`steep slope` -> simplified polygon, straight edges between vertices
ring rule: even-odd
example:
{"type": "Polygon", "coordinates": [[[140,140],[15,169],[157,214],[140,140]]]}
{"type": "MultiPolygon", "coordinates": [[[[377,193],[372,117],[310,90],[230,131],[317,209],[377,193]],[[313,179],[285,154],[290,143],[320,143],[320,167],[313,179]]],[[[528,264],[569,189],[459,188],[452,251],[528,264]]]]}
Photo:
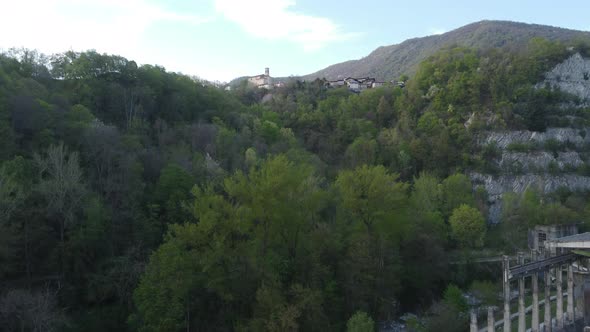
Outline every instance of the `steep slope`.
{"type": "Polygon", "coordinates": [[[361,59],[348,61],[333,65],[304,77],[308,79],[320,78],[335,79],[348,76],[359,77],[375,77],[379,80],[387,80],[396,79],[403,74],[412,75],[420,62],[437,51],[442,47],[448,45],[458,45],[483,49],[493,47],[523,47],[532,37],[540,37],[551,40],[569,41],[582,36],[590,36],[590,32],[586,32],[548,26],[504,21],[482,21],[467,25],[444,34],[410,39],[398,44],[380,47],[367,56],[361,59]]]}
{"type": "Polygon", "coordinates": [[[590,176],[587,166],[590,162],[590,128],[578,115],[580,110],[586,109],[590,99],[590,59],[583,57],[580,53],[576,53],[545,74],[545,80],[537,84],[538,88],[545,87],[570,93],[580,99],[580,105],[564,105],[561,110],[564,114],[555,114],[561,120],[554,123],[552,128],[548,128],[543,132],[530,131],[526,130],[489,132],[483,135],[479,143],[482,146],[493,147],[497,150],[494,162],[498,173],[494,174],[471,173],[470,176],[475,185],[483,185],[489,196],[489,221],[494,224],[500,222],[501,218],[503,195],[508,192],[520,194],[531,187],[543,194],[549,194],[564,188],[573,192],[584,192],[590,190],[590,176]]]}

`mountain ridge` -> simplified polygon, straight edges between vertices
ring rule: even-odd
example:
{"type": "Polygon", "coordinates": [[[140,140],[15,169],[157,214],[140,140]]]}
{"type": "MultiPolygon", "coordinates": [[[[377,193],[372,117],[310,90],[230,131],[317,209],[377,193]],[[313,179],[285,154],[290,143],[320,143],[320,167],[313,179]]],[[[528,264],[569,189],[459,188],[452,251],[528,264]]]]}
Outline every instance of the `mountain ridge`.
{"type": "Polygon", "coordinates": [[[413,75],[419,63],[445,46],[456,45],[484,49],[494,47],[525,47],[530,39],[537,37],[565,42],[573,41],[580,37],[590,37],[590,32],[569,29],[545,25],[506,21],[484,20],[463,26],[442,34],[408,39],[398,44],[379,47],[363,58],[355,60],[350,60],[335,64],[310,74],[301,77],[306,80],[321,78],[332,80],[349,76],[356,77],[374,77],[379,80],[391,80],[399,78],[402,74],[413,75]]]}

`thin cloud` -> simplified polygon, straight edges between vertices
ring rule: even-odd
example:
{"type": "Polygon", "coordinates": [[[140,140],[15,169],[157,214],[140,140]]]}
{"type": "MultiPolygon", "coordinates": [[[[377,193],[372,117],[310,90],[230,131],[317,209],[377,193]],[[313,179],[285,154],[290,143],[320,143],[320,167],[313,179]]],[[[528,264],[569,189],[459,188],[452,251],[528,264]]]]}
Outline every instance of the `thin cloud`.
{"type": "Polygon", "coordinates": [[[0,23],[0,30],[7,32],[0,34],[0,47],[24,47],[38,49],[46,53],[61,52],[70,49],[77,50],[96,49],[102,52],[121,54],[127,56],[140,56],[139,45],[144,37],[147,29],[157,22],[168,21],[179,22],[192,25],[206,23],[210,18],[169,11],[146,0],[84,0],[20,0],[7,2],[3,7],[4,16],[0,23]]]}
{"type": "Polygon", "coordinates": [[[316,50],[332,42],[348,40],[358,35],[357,33],[344,33],[338,25],[330,19],[297,13],[291,9],[296,4],[296,0],[254,0],[250,1],[236,0],[215,0],[215,7],[226,19],[236,23],[245,31],[254,37],[271,40],[286,40],[300,44],[306,52],[316,50]]]}
{"type": "Polygon", "coordinates": [[[432,28],[428,30],[429,35],[438,35],[446,33],[447,31],[446,29],[436,28],[432,28]]]}

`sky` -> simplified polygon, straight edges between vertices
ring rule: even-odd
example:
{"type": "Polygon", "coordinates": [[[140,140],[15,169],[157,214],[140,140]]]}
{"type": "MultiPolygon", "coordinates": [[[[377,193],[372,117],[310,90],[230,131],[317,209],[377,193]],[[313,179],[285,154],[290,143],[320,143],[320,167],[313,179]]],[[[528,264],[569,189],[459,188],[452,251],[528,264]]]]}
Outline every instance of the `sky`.
{"type": "Polygon", "coordinates": [[[590,1],[510,0],[467,1],[403,0],[124,0],[0,0],[2,11],[0,22],[0,49],[6,50],[13,47],[35,49],[46,54],[93,49],[101,53],[121,55],[140,64],[155,64],[163,66],[168,70],[196,76],[209,80],[227,81],[240,76],[250,76],[263,73],[265,67],[270,67],[271,76],[278,77],[309,74],[332,64],[365,56],[377,47],[399,43],[410,38],[443,33],[480,20],[505,20],[550,25],[579,30],[590,31],[590,22],[585,14],[590,12],[590,1]]]}

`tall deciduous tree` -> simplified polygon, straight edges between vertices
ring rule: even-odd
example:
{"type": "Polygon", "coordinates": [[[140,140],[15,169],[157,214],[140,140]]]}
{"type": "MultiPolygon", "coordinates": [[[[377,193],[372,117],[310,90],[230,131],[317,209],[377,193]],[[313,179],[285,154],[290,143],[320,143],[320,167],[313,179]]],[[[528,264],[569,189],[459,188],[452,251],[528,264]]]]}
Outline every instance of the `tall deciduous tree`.
{"type": "Polygon", "coordinates": [[[182,327],[189,330],[194,326],[211,329],[222,327],[233,328],[238,319],[250,321],[246,324],[254,330],[290,330],[304,323],[309,315],[316,315],[322,310],[318,306],[321,301],[316,291],[294,282],[296,269],[310,259],[304,254],[307,249],[306,236],[319,222],[319,211],[323,206],[324,194],[308,166],[294,164],[282,155],[262,162],[258,168],[252,166],[248,174],[239,172],[225,180],[221,193],[216,193],[212,186],[193,188],[195,199],[191,209],[197,224],[172,225],[165,242],[152,256],[134,297],[138,312],[132,319],[142,331],[174,331],[182,327]]]}
{"type": "Polygon", "coordinates": [[[380,317],[385,317],[394,310],[399,284],[399,243],[404,221],[404,208],[407,203],[406,190],[408,185],[396,181],[398,176],[389,174],[383,166],[365,166],[352,170],[343,171],[338,175],[335,185],[340,197],[339,207],[347,234],[347,253],[343,263],[344,287],[347,295],[348,309],[353,310],[360,308],[380,317]]]}
{"type": "Polygon", "coordinates": [[[178,165],[174,164],[169,164],[162,170],[155,189],[154,196],[154,201],[160,206],[162,215],[162,221],[170,223],[181,223],[187,221],[188,215],[183,206],[185,202],[190,196],[191,189],[195,183],[195,180],[188,172],[178,165]]]}
{"type": "Polygon", "coordinates": [[[393,117],[393,112],[392,108],[390,104],[385,97],[386,96],[381,96],[377,109],[377,124],[381,127],[389,127],[391,124],[393,117]]]}
{"type": "Polygon", "coordinates": [[[319,187],[319,179],[312,174],[312,169],[308,166],[295,164],[282,155],[268,160],[259,168],[251,170],[248,175],[239,172],[224,182],[224,186],[227,193],[241,203],[241,209],[260,241],[261,254],[265,255],[271,247],[287,249],[290,256],[294,257],[297,254],[302,233],[315,225],[318,221],[318,213],[324,202],[323,193],[319,187]]]}
{"type": "Polygon", "coordinates": [[[361,222],[366,228],[366,232],[373,233],[377,228],[386,227],[394,223],[396,217],[400,217],[395,212],[403,208],[407,198],[406,195],[407,185],[396,181],[399,176],[388,173],[386,169],[382,166],[369,166],[365,165],[350,171],[344,171],[340,173],[336,181],[336,186],[341,196],[342,207],[350,216],[353,222],[361,222]]]}
{"type": "Polygon", "coordinates": [[[63,251],[66,231],[70,229],[76,222],[76,213],[81,209],[83,200],[86,192],[86,188],[83,182],[83,174],[79,165],[78,152],[69,152],[63,144],[59,144],[48,149],[45,155],[36,154],[35,159],[39,172],[39,180],[37,188],[40,194],[44,197],[47,204],[46,210],[49,218],[57,224],[59,234],[60,248],[60,272],[63,267],[63,251]]]}
{"type": "Polygon", "coordinates": [[[478,210],[465,204],[463,204],[455,209],[450,217],[449,221],[453,235],[462,247],[467,248],[479,247],[483,246],[486,230],[485,220],[478,210]]]}
{"type": "Polygon", "coordinates": [[[475,206],[475,200],[473,196],[473,191],[471,181],[466,175],[457,173],[446,178],[442,183],[442,210],[445,217],[449,217],[455,208],[459,207],[462,203],[471,206],[475,206]]]}

